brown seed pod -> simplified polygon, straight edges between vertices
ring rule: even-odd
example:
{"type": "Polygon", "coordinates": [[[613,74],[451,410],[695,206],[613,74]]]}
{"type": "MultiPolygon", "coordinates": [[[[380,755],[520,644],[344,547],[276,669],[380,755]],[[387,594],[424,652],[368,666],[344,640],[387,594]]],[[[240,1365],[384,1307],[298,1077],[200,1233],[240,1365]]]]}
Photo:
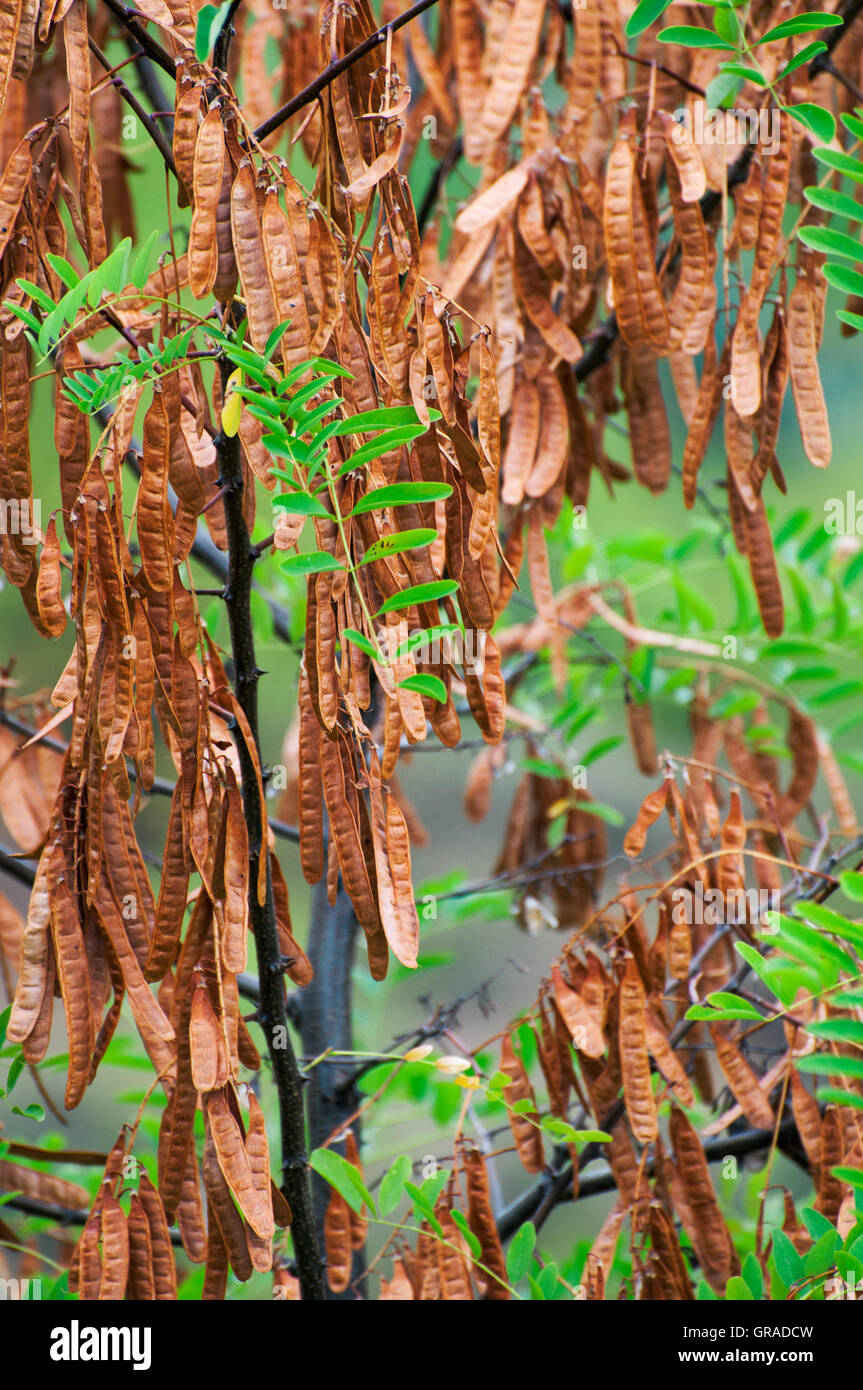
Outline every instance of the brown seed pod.
{"type": "Polygon", "coordinates": [[[506,1264],[491,1205],[485,1159],[479,1150],[472,1147],[465,1152],[464,1159],[468,1206],[468,1222],[481,1247],[480,1260],[493,1277],[488,1277],[484,1271],[477,1270],[476,1275],[487,1280],[485,1296],[488,1301],[504,1301],[509,1299],[509,1294],[506,1264]]]}
{"type": "Polygon", "coordinates": [[[208,990],[203,983],[199,983],[193,992],[189,1028],[189,1044],[192,1078],[196,1089],[202,1093],[219,1089],[228,1083],[228,1060],[221,1026],[212,1006],[208,990]]]}
{"type": "Polygon", "coordinates": [[[204,298],[212,291],[218,268],[218,245],[216,220],[227,156],[220,108],[215,104],[208,112],[197,131],[194,153],[193,206],[188,252],[189,286],[196,298],[204,298]]]}
{"type": "Polygon", "coordinates": [[[129,1248],[128,1282],[127,1286],[128,1296],[133,1301],[155,1301],[155,1287],[152,1252],[149,1223],[137,1193],[131,1193],[129,1201],[128,1230],[129,1248]]]}
{"type": "Polygon", "coordinates": [[[772,1129],[775,1123],[775,1117],[771,1106],[758,1078],[736,1045],[716,1027],[711,1027],[710,1031],[716,1050],[716,1055],[726,1081],[746,1117],[755,1128],[772,1129]]]}
{"type": "Polygon", "coordinates": [[[817,360],[816,307],[816,291],[812,278],[800,272],[788,304],[788,355],[793,395],[804,449],[811,463],[818,467],[826,467],[831,459],[832,447],[828,415],[817,360]]]}
{"type": "Polygon", "coordinates": [[[492,147],[508,129],[519,103],[536,55],[545,11],[543,0],[517,0],[511,11],[501,51],[497,57],[479,117],[479,129],[485,149],[492,147]]]}
{"type": "Polygon", "coordinates": [[[153,1185],[146,1172],[142,1172],[139,1179],[138,1194],[149,1224],[155,1298],[160,1301],[175,1300],[177,1296],[176,1271],[170,1235],[163,1205],[158,1191],[153,1185]]]}
{"type": "Polygon", "coordinates": [[[633,1133],[641,1144],[654,1142],[658,1134],[656,1103],[653,1093],[647,1047],[645,1018],[646,1012],[646,998],[640,974],[634,958],[629,957],[620,990],[619,1049],[626,1110],[633,1133]]]}
{"type": "Polygon", "coordinates": [[[500,1069],[512,1079],[502,1090],[508,1109],[508,1117],[519,1158],[527,1171],[533,1173],[542,1171],[544,1164],[542,1135],[537,1123],[538,1119],[535,1109],[525,1113],[512,1109],[518,1102],[526,1099],[535,1104],[532,1087],[521,1059],[515,1052],[510,1033],[506,1032],[501,1047],[500,1069]]]}
{"type": "Polygon", "coordinates": [[[659,788],[647,795],[642,803],[635,821],[624,839],[624,851],[629,857],[636,858],[642,851],[646,841],[647,830],[659,819],[665,809],[670,806],[670,781],[666,779],[659,788]]]}
{"type": "Polygon", "coordinates": [[[327,1263],[327,1279],[330,1289],[337,1293],[344,1292],[350,1284],[353,1257],[351,1241],[351,1211],[346,1201],[334,1187],[330,1193],[324,1223],[324,1239],[327,1263]]]}
{"type": "Polygon", "coordinates": [[[207,1113],[220,1169],[243,1214],[257,1235],[264,1239],[271,1238],[275,1230],[269,1191],[262,1193],[257,1187],[242,1132],[229,1107],[224,1090],[208,1094],[206,1105],[207,1113]]]}

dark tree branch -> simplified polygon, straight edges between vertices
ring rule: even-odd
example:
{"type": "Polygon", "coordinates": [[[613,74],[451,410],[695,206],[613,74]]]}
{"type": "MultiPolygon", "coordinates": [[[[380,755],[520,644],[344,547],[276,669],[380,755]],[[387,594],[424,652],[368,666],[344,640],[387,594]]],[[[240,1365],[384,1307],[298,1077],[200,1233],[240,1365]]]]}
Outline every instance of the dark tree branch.
{"type": "Polygon", "coordinates": [[[130,34],[126,32],[125,39],[128,50],[136,59],[135,69],[143,91],[154,112],[163,113],[157,118],[162,121],[167,139],[171,143],[173,139],[174,118],[169,109],[172,103],[163,89],[152,61],[146,54],[137,40],[130,34]]]}
{"type": "MultiPolygon", "coordinates": [[[[242,793],[249,840],[249,913],[256,946],[260,988],[258,1019],[265,1033],[278,1095],[281,1134],[283,1190],[293,1212],[292,1232],[302,1299],[320,1301],[325,1298],[323,1266],[315,1228],[306,1151],[303,1082],[288,1030],[283,972],[267,847],[263,840],[263,813],[252,756],[239,730],[234,731],[242,777],[242,793]],[[264,904],[258,903],[257,882],[260,856],[266,856],[266,891],[264,904]]],[[[244,484],[238,436],[218,435],[215,440],[220,471],[219,482],[226,488],[224,503],[229,548],[226,602],[228,613],[237,697],[259,751],[258,684],[260,673],[256,660],[250,599],[254,558],[244,515],[244,484]]],[[[224,359],[219,361],[223,395],[233,367],[224,359]]]]}
{"type": "Polygon", "coordinates": [[[356,62],[387,40],[388,33],[395,32],[435,4],[438,0],[420,0],[412,8],[375,32],[344,56],[330,63],[321,74],[259,126],[254,132],[255,138],[260,141],[264,139],[300,110],[318,97],[327,86],[356,62]]]}
{"type": "MultiPolygon", "coordinates": [[[[498,1218],[497,1229],[502,1240],[509,1239],[526,1220],[541,1221],[555,1205],[573,1200],[571,1164],[566,1169],[546,1176],[533,1188],[523,1193],[510,1204],[498,1218]]],[[[771,1147],[775,1138],[771,1130],[748,1129],[735,1133],[715,1136],[704,1143],[703,1150],[707,1162],[714,1162],[729,1156],[740,1157],[771,1147]]],[[[617,1185],[611,1170],[579,1177],[578,1200],[613,1190],[617,1185]]],[[[792,1140],[796,1134],[796,1122],[789,1116],[779,1127],[778,1138],[780,1145],[792,1140]]],[[[649,1159],[645,1170],[648,1177],[653,1175],[654,1163],[649,1159]]]]}
{"type": "MultiPolygon", "coordinates": [[[[23,1195],[14,1196],[4,1202],[0,1210],[16,1210],[28,1215],[51,1220],[62,1226],[84,1226],[90,1215],[89,1211],[71,1208],[23,1195]]],[[[178,1228],[170,1228],[172,1246],[182,1248],[182,1238],[178,1228]]],[[[62,1152],[57,1153],[58,1160],[62,1160],[62,1152]]]]}
{"type": "Polygon", "coordinates": [[[213,67],[222,71],[227,72],[228,57],[231,42],[236,33],[233,22],[242,0],[232,0],[231,6],[226,16],[215,43],[213,53],[213,67]]]}
{"type": "MultiPolygon", "coordinates": [[[[352,903],[340,883],[335,905],[330,908],[324,879],[313,888],[308,950],[315,976],[303,990],[298,1001],[303,1052],[306,1057],[318,1057],[329,1048],[346,1053],[352,1049],[352,975],[354,963],[357,922],[352,903]]],[[[346,1123],[357,1108],[356,1067],[348,1057],[310,1070],[306,1097],[310,1145],[313,1149],[322,1146],[334,1131],[346,1123]]],[[[315,1173],[312,1178],[313,1203],[319,1242],[323,1245],[324,1220],[331,1190],[326,1181],[315,1173]]],[[[364,1265],[361,1251],[354,1252],[352,1281],[361,1275],[364,1265]]],[[[354,1296],[349,1287],[341,1296],[328,1292],[329,1299],[353,1300],[354,1296]]],[[[344,1141],[335,1141],[331,1147],[344,1154],[344,1141]]],[[[353,1125],[359,1143],[358,1125],[353,1125]]]]}
{"type": "Polygon", "coordinates": [[[129,35],[134,38],[146,55],[173,79],[176,74],[176,65],[174,60],[164,48],[154,39],[140,22],[134,13],[130,13],[118,0],[103,0],[106,5],[129,35]]]}
{"type": "Polygon", "coordinates": [[[110,76],[111,83],[141,121],[159,152],[167,169],[177,178],[177,172],[171,149],[153,117],[145,109],[120,76],[112,71],[112,63],[90,37],[88,41],[90,49],[100,64],[110,76]]]}
{"type": "Polygon", "coordinates": [[[444,180],[461,158],[463,153],[463,141],[461,137],[456,137],[442,159],[436,163],[433,173],[417,214],[417,226],[421,237],[435,207],[444,180]]]}
{"type": "Polygon", "coordinates": [[[816,56],[808,68],[808,74],[811,79],[823,71],[833,71],[832,64],[832,54],[846,36],[852,24],[863,9],[863,0],[843,0],[843,4],[836,11],[844,20],[843,25],[832,28],[824,41],[827,46],[825,51],[816,56]]]}

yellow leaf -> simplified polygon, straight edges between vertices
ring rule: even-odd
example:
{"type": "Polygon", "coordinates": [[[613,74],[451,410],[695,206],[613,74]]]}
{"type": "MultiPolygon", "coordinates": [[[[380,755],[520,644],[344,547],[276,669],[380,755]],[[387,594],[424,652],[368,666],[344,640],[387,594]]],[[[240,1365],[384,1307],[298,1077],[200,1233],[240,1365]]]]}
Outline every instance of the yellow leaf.
{"type": "Polygon", "coordinates": [[[242,369],[237,369],[230,376],[227,383],[225,397],[221,414],[221,427],[224,434],[229,437],[235,436],[238,432],[241,418],[243,401],[241,396],[237,394],[235,388],[242,383],[242,369]]]}

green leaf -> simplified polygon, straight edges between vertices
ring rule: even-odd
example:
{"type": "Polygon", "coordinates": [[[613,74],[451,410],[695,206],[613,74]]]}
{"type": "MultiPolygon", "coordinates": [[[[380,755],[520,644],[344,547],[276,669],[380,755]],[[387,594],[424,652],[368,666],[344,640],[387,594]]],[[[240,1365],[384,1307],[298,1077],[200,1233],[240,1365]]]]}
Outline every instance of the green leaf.
{"type": "Polygon", "coordinates": [[[804,1267],[806,1275],[813,1276],[830,1272],[834,1264],[834,1259],[837,1249],[841,1243],[841,1238],[838,1231],[831,1230],[823,1234],[804,1257],[804,1267]]]}
{"type": "Polygon", "coordinates": [[[662,15],[672,2],[672,0],[639,0],[635,10],[626,22],[624,30],[626,37],[635,38],[645,31],[662,15]]]}
{"type": "Polygon", "coordinates": [[[435,643],[441,643],[443,639],[454,637],[461,632],[460,628],[453,624],[443,624],[425,629],[419,629],[410,634],[404,642],[400,643],[394,655],[396,660],[420,647],[429,647],[435,643]]]}
{"type": "Polygon", "coordinates": [[[735,76],[754,83],[759,86],[765,86],[765,81],[761,72],[757,69],[740,64],[734,63],[722,63],[721,70],[723,74],[735,76]]]}
{"type": "Polygon", "coordinates": [[[750,1251],[744,1259],[742,1267],[742,1274],[755,1300],[760,1300],[763,1295],[763,1277],[760,1265],[754,1253],[750,1251]]]}
{"type": "Polygon", "coordinates": [[[807,1207],[801,1210],[801,1218],[803,1223],[812,1239],[817,1242],[825,1233],[835,1232],[835,1228],[827,1218],[813,1208],[807,1207]]]}
{"type": "Polygon", "coordinates": [[[70,263],[63,257],[54,253],[46,252],[45,259],[68,289],[72,289],[79,284],[81,278],[70,263]]]}
{"type": "MultiPolygon", "coordinates": [[[[335,422],[334,426],[328,427],[333,435],[340,436],[370,432],[377,429],[389,429],[419,423],[415,408],[411,406],[405,407],[384,407],[363,412],[335,422]]],[[[432,421],[442,418],[439,411],[429,410],[432,421]]]]}
{"type": "Polygon", "coordinates": [[[378,1202],[381,1215],[386,1217],[393,1212],[401,1201],[405,1188],[405,1184],[410,1177],[412,1170],[412,1161],[407,1155],[400,1155],[392,1164],[383,1177],[380,1185],[378,1202]]]}
{"type": "Polygon", "coordinates": [[[823,1105],[835,1104],[863,1111],[863,1096],[848,1091],[838,1087],[817,1087],[815,1095],[818,1101],[823,1105]]]}
{"type": "Polygon", "coordinates": [[[460,584],[455,580],[440,580],[412,586],[386,600],[375,616],[382,616],[390,612],[437,600],[457,592],[460,584]]]}
{"type": "Polygon", "coordinates": [[[373,491],[360,498],[349,514],[353,516],[381,510],[386,508],[404,505],[425,503],[448,497],[453,493],[452,485],[432,482],[411,482],[393,484],[373,491]]]}
{"type": "Polygon", "coordinates": [[[404,1189],[411,1199],[416,1214],[420,1220],[426,1220],[439,1237],[443,1237],[443,1230],[435,1214],[433,1204],[423,1192],[413,1183],[406,1181],[404,1185],[404,1189]]]}
{"type": "Polygon", "coordinates": [[[426,698],[430,698],[442,704],[446,704],[448,699],[447,687],[440,678],[428,673],[419,673],[405,679],[399,683],[398,688],[417,692],[426,698]]]}
{"type": "Polygon", "coordinates": [[[523,1224],[512,1238],[506,1256],[506,1265],[507,1275],[511,1284],[515,1285],[526,1275],[529,1268],[536,1242],[536,1230],[532,1223],[528,1221],[523,1224]]]}
{"type": "Polygon", "coordinates": [[[13,1060],[9,1068],[6,1080],[6,1096],[8,1097],[12,1092],[25,1066],[25,1060],[23,1053],[19,1053],[13,1060]]]}
{"type": "Polygon", "coordinates": [[[847,130],[854,136],[856,140],[863,140],[863,120],[861,120],[859,115],[855,116],[846,113],[842,113],[840,119],[847,130]]]}
{"type": "Polygon", "coordinates": [[[851,178],[857,182],[863,182],[863,162],[856,158],[843,152],[827,148],[815,148],[813,152],[814,158],[819,162],[851,178]]]}
{"type": "Polygon", "coordinates": [[[284,573],[292,576],[301,575],[310,575],[325,572],[341,570],[344,568],[333,556],[326,552],[313,551],[300,554],[289,556],[281,562],[280,567],[284,573]]]}
{"type": "Polygon", "coordinates": [[[582,766],[587,767],[599,760],[625,743],[625,739],[621,736],[610,736],[593,744],[581,757],[580,761],[582,766]]]}
{"type": "Polygon", "coordinates": [[[863,260],[863,246],[852,237],[844,233],[828,228],[802,226],[797,235],[804,244],[814,250],[828,255],[835,254],[856,262],[863,260]]]}
{"type": "Polygon", "coordinates": [[[819,903],[801,902],[795,905],[795,913],[828,930],[858,948],[863,944],[863,926],[848,921],[839,914],[819,903]]]}
{"type": "Polygon", "coordinates": [[[230,8],[230,0],[226,0],[223,4],[217,7],[211,4],[206,4],[198,11],[196,23],[195,42],[195,54],[198,62],[205,63],[209,58],[214,44],[230,8]]]}
{"type": "Polygon", "coordinates": [[[453,1209],[449,1212],[451,1218],[466,1240],[474,1260],[479,1260],[482,1254],[482,1246],[470,1227],[463,1213],[457,1209],[453,1209]]]}
{"type": "MultiPolygon", "coordinates": [[[[732,106],[740,90],[744,80],[739,74],[739,68],[737,72],[720,71],[708,84],[705,93],[705,100],[708,108],[722,110],[732,106]]],[[[764,86],[763,81],[759,81],[759,85],[764,86]]],[[[737,64],[728,66],[737,68],[737,64]]],[[[754,81],[754,77],[748,80],[754,81]]]]}
{"type": "Polygon", "coordinates": [[[38,335],[41,327],[39,319],[28,310],[10,300],[3,300],[3,308],[21,320],[29,327],[33,334],[38,335]]]}
{"type": "Polygon", "coordinates": [[[863,206],[850,196],[832,188],[821,188],[817,186],[812,186],[804,189],[804,195],[811,204],[825,211],[860,222],[863,221],[863,206]]]}
{"type": "Polygon", "coordinates": [[[836,131],[836,120],[831,113],[815,103],[804,102],[785,108],[792,118],[809,130],[821,141],[825,144],[829,144],[835,137],[836,131]]]}
{"type": "Polygon", "coordinates": [[[362,634],[355,630],[350,628],[346,628],[341,631],[342,638],[347,639],[362,650],[373,660],[378,660],[380,655],[378,651],[370,640],[362,634]]]}
{"type": "Polygon", "coordinates": [[[273,498],[273,506],[289,514],[320,517],[332,520],[332,514],[317,497],[300,492],[290,494],[280,494],[273,498]]]}
{"type": "Polygon", "coordinates": [[[803,48],[798,54],[794,56],[780,72],[775,80],[777,84],[784,78],[803,66],[809,64],[818,54],[828,51],[828,45],[822,40],[816,40],[803,48]]]}
{"type": "Polygon", "coordinates": [[[842,1182],[859,1189],[863,1189],[863,1170],[842,1165],[831,1167],[831,1174],[842,1182]]]}
{"type": "Polygon", "coordinates": [[[159,229],[154,229],[140,247],[136,253],[129,274],[129,281],[138,291],[143,291],[149,274],[150,260],[154,246],[160,235],[159,229]]]}
{"type": "Polygon", "coordinates": [[[284,334],[291,323],[290,318],[280,323],[273,329],[268,337],[265,347],[263,357],[266,363],[270,362],[284,334]]]}
{"type": "Polygon", "coordinates": [[[740,1276],[732,1276],[727,1282],[725,1292],[725,1298],[730,1301],[754,1301],[755,1297],[746,1280],[740,1276]]]}
{"type": "Polygon", "coordinates": [[[713,21],[714,32],[736,47],[739,45],[740,35],[740,29],[737,21],[732,11],[724,6],[718,6],[714,8],[713,21]]]}
{"type": "Polygon", "coordinates": [[[31,1103],[22,1108],[16,1105],[11,1106],[12,1113],[40,1122],[44,1121],[45,1117],[45,1112],[42,1106],[36,1103],[31,1103]]]}
{"type": "Polygon", "coordinates": [[[795,1284],[805,1278],[806,1272],[801,1258],[787,1234],[782,1229],[776,1229],[773,1234],[773,1246],[772,1257],[778,1274],[782,1281],[789,1289],[795,1284]]]}
{"type": "Polygon", "coordinates": [[[657,37],[660,42],[675,44],[690,48],[707,49],[720,49],[733,52],[737,51],[736,45],[708,30],[693,26],[682,25],[669,27],[660,31],[657,37]]]}
{"type": "Polygon", "coordinates": [[[319,1148],[311,1152],[309,1159],[310,1166],[337,1190],[354,1212],[360,1215],[364,1204],[373,1215],[377,1215],[375,1204],[365,1185],[358,1169],[342,1156],[332,1150],[319,1148]]]}
{"type": "Polygon", "coordinates": [[[715,992],[707,996],[708,1003],[717,1008],[722,1009],[729,1008],[734,1010],[737,1016],[750,1018],[754,1020],[763,1021],[764,1016],[748,1001],[726,992],[715,992]]]}
{"type": "Polygon", "coordinates": [[[757,40],[754,46],[759,46],[788,36],[802,33],[815,32],[823,28],[840,26],[844,21],[841,16],[832,14],[813,12],[805,12],[780,23],[757,40]]]}
{"type": "Polygon", "coordinates": [[[593,801],[579,802],[579,811],[584,814],[595,816],[607,823],[616,826],[624,824],[625,818],[617,808],[593,801]]]}
{"type": "Polygon", "coordinates": [[[364,565],[387,556],[428,545],[437,539],[437,531],[429,528],[420,528],[390,534],[381,537],[369,547],[360,563],[364,565]]]}
{"type": "MultiPolygon", "coordinates": [[[[420,423],[394,429],[390,429],[379,435],[376,439],[354,451],[345,461],[338,470],[338,477],[352,471],[404,444],[412,441],[425,432],[425,427],[420,423]]],[[[381,493],[387,489],[380,489],[381,493]]]]}
{"type": "Polygon", "coordinates": [[[814,1054],[799,1058],[795,1064],[798,1070],[811,1075],[831,1077],[836,1076],[857,1079],[863,1078],[863,1058],[853,1057],[836,1057],[825,1054],[814,1054]]]}
{"type": "Polygon", "coordinates": [[[4,1045],[8,1024],[12,1009],[12,1005],[10,1004],[0,1012],[0,1049],[4,1045]]]}
{"type": "Polygon", "coordinates": [[[54,299],[39,286],[20,276],[15,283],[44,311],[51,312],[55,307],[54,299]]]}
{"type": "Polygon", "coordinates": [[[853,901],[863,902],[863,874],[850,871],[841,872],[839,881],[842,892],[853,901]]]}
{"type": "MultiPolygon", "coordinates": [[[[836,315],[840,321],[847,324],[857,332],[863,331],[863,315],[858,314],[847,310],[837,310],[836,315]]],[[[863,566],[863,550],[857,553],[856,560],[858,567],[863,566]]]]}

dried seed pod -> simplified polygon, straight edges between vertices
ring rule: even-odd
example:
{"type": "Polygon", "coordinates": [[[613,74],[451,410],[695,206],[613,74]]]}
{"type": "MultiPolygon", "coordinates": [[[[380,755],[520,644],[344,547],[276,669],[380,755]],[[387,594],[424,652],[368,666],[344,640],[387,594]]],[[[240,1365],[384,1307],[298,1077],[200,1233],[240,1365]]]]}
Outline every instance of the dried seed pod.
{"type": "Polygon", "coordinates": [[[218,243],[216,222],[227,156],[220,108],[217,103],[208,112],[197,131],[194,154],[193,195],[193,208],[188,251],[189,285],[196,298],[204,298],[212,291],[218,268],[218,243]]]}
{"type": "Polygon", "coordinates": [[[629,957],[620,990],[619,1050],[627,1115],[634,1135],[643,1144],[651,1143],[658,1137],[658,1127],[656,1104],[652,1087],[646,1035],[646,998],[640,974],[634,958],[629,957]]]}
{"type": "MultiPolygon", "coordinates": [[[[476,1148],[469,1148],[464,1156],[468,1207],[468,1222],[481,1247],[481,1262],[493,1277],[488,1279],[485,1294],[487,1301],[504,1301],[509,1299],[509,1293],[506,1264],[491,1205],[485,1159],[482,1153],[476,1148]]],[[[476,1271],[478,1276],[485,1277],[484,1271],[476,1271]]]]}
{"type": "Polygon", "coordinates": [[[533,1091],[522,1061],[514,1049],[511,1036],[507,1031],[501,1046],[500,1070],[511,1078],[509,1084],[505,1086],[503,1092],[508,1108],[508,1117],[519,1158],[528,1172],[536,1173],[542,1171],[544,1164],[542,1135],[537,1123],[538,1119],[535,1110],[525,1113],[512,1109],[518,1102],[526,1099],[534,1102],[533,1091]]]}
{"type": "Polygon", "coordinates": [[[228,1080],[228,1059],[221,1025],[213,1009],[208,990],[204,983],[199,983],[193,992],[189,1028],[189,1045],[192,1079],[197,1090],[202,1093],[216,1090],[226,1085],[228,1080]]]}
{"type": "Polygon", "coordinates": [[[828,415],[817,360],[816,307],[816,290],[812,278],[800,272],[788,304],[788,354],[793,395],[804,449],[811,463],[818,467],[826,467],[831,459],[832,447],[828,415]]]}
{"type": "Polygon", "coordinates": [[[716,1055],[727,1083],[747,1119],[755,1128],[772,1129],[775,1123],[775,1117],[771,1106],[758,1078],[736,1045],[716,1027],[711,1027],[710,1031],[716,1050],[716,1055]]]}

